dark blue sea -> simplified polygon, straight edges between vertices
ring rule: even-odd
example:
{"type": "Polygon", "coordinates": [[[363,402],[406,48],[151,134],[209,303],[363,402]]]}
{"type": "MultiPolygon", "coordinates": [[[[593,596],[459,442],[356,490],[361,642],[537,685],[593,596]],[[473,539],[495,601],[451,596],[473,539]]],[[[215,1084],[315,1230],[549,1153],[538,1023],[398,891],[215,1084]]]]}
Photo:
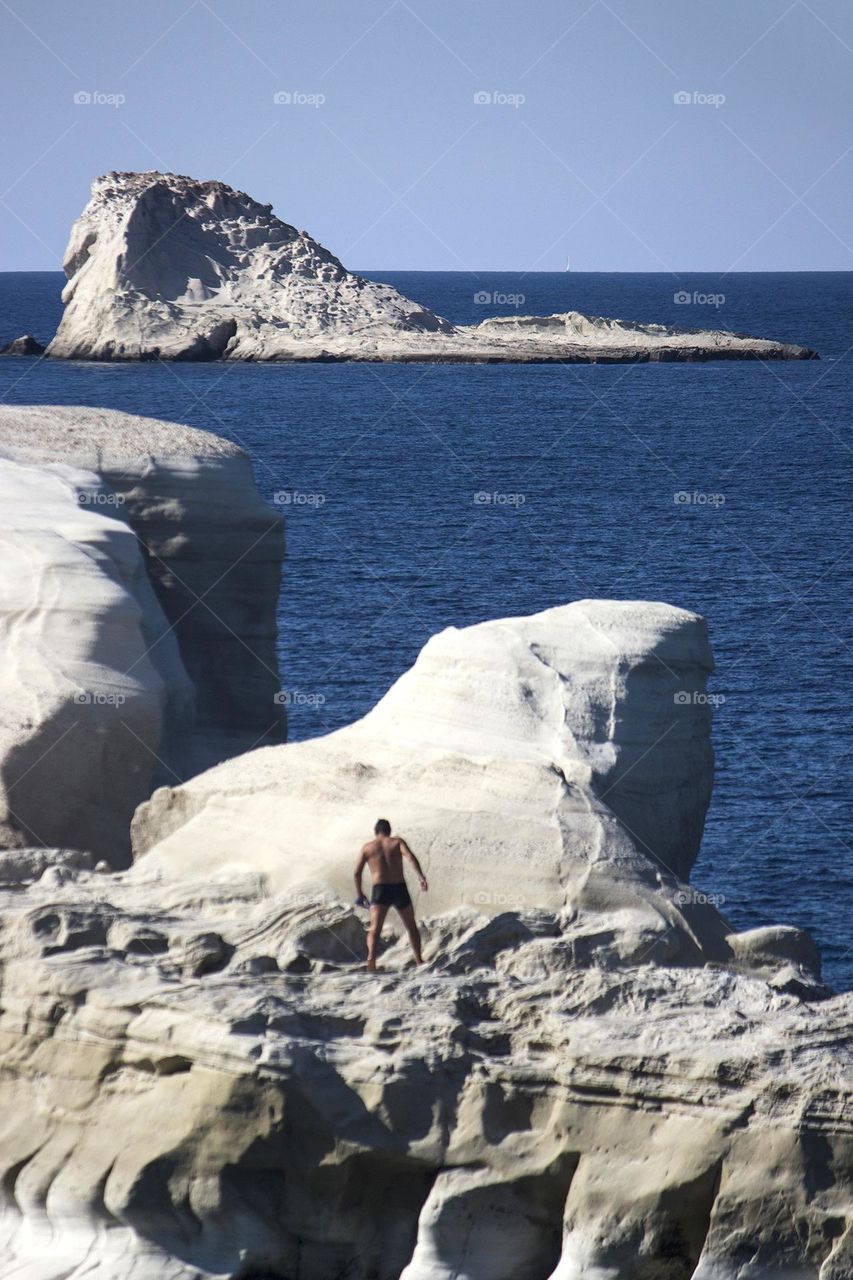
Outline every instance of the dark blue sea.
{"type": "MultiPolygon", "coordinates": [[[[702,612],[709,620],[718,668],[711,689],[724,698],[715,717],[716,785],[694,883],[725,898],[723,912],[740,928],[782,921],[809,928],[824,952],[826,978],[837,987],[853,986],[853,842],[850,786],[851,552],[850,496],[853,404],[853,273],[685,275],[368,272],[455,321],[470,322],[495,314],[568,310],[693,327],[718,327],[801,343],[819,350],[821,362],[598,366],[188,365],[99,365],[12,358],[0,361],[0,400],[100,405],[181,421],[224,434],[249,450],[264,495],[287,494],[288,557],[281,608],[281,660],[285,686],[306,695],[291,712],[291,736],[304,739],[342,725],[368,710],[438,628],[533,611],[582,597],[661,599],[702,612]]],[[[0,274],[0,345],[27,330],[46,342],[59,322],[61,275],[0,274]]]]}

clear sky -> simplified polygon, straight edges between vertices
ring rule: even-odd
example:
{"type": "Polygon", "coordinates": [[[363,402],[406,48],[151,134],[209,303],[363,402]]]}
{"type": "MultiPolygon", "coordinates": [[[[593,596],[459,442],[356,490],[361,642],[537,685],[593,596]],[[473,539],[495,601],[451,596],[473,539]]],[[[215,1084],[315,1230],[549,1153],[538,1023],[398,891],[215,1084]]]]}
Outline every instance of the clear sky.
{"type": "Polygon", "coordinates": [[[568,254],[576,270],[851,269],[853,260],[853,7],[849,0],[415,0],[78,0],[0,0],[2,143],[0,270],[56,269],[92,177],[111,169],[166,169],[239,186],[321,240],[355,269],[562,270],[568,254]]]}

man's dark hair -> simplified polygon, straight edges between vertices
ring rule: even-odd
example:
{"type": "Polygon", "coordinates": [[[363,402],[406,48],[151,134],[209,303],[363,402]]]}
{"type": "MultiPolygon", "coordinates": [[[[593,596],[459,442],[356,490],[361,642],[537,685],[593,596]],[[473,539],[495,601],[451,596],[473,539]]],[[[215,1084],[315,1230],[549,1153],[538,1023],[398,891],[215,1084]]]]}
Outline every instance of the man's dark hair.
{"type": "Polygon", "coordinates": [[[391,827],[389,822],[383,818],[379,818],[375,824],[374,831],[377,836],[391,836],[391,827]]]}

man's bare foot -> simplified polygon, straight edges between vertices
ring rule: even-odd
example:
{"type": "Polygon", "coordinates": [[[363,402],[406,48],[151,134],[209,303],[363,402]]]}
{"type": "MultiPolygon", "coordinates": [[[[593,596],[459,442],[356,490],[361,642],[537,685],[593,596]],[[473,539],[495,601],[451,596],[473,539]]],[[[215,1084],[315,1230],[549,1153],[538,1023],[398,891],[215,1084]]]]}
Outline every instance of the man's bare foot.
{"type": "Polygon", "coordinates": [[[368,960],[365,965],[365,969],[370,972],[376,972],[377,968],[375,960],[368,960]]]}

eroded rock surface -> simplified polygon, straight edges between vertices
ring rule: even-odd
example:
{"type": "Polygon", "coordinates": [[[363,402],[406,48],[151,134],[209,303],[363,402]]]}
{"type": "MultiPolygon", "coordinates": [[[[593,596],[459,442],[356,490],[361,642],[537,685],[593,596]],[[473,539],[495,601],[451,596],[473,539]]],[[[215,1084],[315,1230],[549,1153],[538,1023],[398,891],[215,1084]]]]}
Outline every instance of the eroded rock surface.
{"type": "Polygon", "coordinates": [[[455,326],[390,287],[351,274],[329,250],[272,214],[272,208],[220,182],[201,182],[185,176],[153,171],[145,173],[112,172],[94,181],[91,200],[72,229],[64,264],[68,282],[62,296],[66,307],[58,332],[47,348],[48,356],[105,360],[168,359],[470,361],[594,361],[815,358],[815,353],[803,347],[719,331],[692,331],[585,316],[575,311],[546,317],[501,317],[473,326],[455,326]]]}
{"type": "Polygon", "coordinates": [[[238,448],[203,431],[111,411],[68,407],[0,407],[0,515],[4,552],[0,599],[0,643],[2,844],[69,844],[112,860],[127,860],[129,816],[159,781],[177,781],[260,740],[282,736],[275,654],[275,611],[282,555],[281,520],[257,496],[248,459],[238,448]]]}
{"type": "Polygon", "coordinates": [[[351,863],[377,817],[386,814],[411,843],[431,877],[429,911],[472,905],[490,914],[526,906],[589,911],[625,911],[622,933],[634,937],[638,951],[652,944],[650,931],[679,935],[686,950],[713,946],[720,927],[716,913],[686,900],[684,886],[697,853],[712,784],[711,711],[705,684],[714,664],[703,618],[659,602],[579,601],[534,615],[445,631],[429,640],[414,665],[362,721],[321,738],[248,753],[177,787],[161,788],[133,819],[139,874],[199,875],[204,867],[261,871],[275,889],[321,886],[352,897],[351,863]]]}
{"type": "Polygon", "coordinates": [[[644,960],[626,965],[614,944],[584,950],[584,929],[569,916],[529,910],[492,918],[465,908],[425,922],[426,968],[414,971],[404,944],[391,940],[377,976],[363,973],[363,923],[332,895],[313,901],[288,892],[270,897],[258,877],[138,885],[131,874],[102,876],[59,857],[65,881],[0,890],[0,1098],[0,1277],[54,1280],[202,1280],[213,1278],[472,1280],[842,1280],[850,1275],[850,997],[811,1003],[775,991],[758,976],[644,960]]]}

